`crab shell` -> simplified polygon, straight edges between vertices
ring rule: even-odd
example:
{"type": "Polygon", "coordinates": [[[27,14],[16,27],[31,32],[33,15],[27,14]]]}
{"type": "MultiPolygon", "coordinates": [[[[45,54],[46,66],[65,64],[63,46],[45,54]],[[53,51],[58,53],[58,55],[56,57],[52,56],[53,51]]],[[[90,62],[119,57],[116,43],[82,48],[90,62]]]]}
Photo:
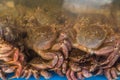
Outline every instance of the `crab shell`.
{"type": "Polygon", "coordinates": [[[106,40],[106,39],[110,41],[111,41],[116,38],[117,34],[116,36],[114,28],[118,28],[115,26],[114,27],[114,23],[113,25],[110,20],[112,19],[110,17],[110,19],[104,15],[98,14],[86,14],[84,15],[79,17],[79,21],[74,25],[74,29],[75,29],[77,33],[76,42],[74,45],[76,47],[77,47],[82,50],[88,52],[92,53],[92,50],[96,50],[99,49],[106,40]]]}
{"type": "Polygon", "coordinates": [[[27,40],[26,40],[28,44],[30,47],[31,48],[35,50],[35,51],[42,50],[46,50],[50,48],[51,48],[52,44],[52,43],[55,39],[56,38],[55,29],[51,28],[53,27],[47,26],[38,26],[40,27],[35,27],[34,29],[34,27],[27,33],[29,34],[27,40]]]}

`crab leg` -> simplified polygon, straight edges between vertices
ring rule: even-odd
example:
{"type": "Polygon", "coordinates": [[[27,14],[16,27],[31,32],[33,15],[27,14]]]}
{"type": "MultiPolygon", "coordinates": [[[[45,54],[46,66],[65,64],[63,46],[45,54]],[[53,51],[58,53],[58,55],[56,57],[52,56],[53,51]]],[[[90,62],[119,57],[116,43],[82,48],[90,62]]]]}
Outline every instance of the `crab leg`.
{"type": "Polygon", "coordinates": [[[77,72],[77,78],[81,80],[85,79],[84,78],[81,71],[79,72],[77,72]]]}
{"type": "Polygon", "coordinates": [[[21,77],[23,78],[27,76],[28,72],[29,71],[25,70],[22,75],[21,77]]]}
{"type": "Polygon", "coordinates": [[[57,64],[56,64],[55,68],[57,68],[61,67],[61,66],[63,63],[64,59],[62,54],[58,52],[59,53],[55,53],[57,54],[59,59],[57,64]]]}
{"type": "Polygon", "coordinates": [[[49,79],[51,76],[52,75],[48,72],[44,70],[43,69],[40,73],[45,79],[49,79]]]}
{"type": "Polygon", "coordinates": [[[91,73],[84,69],[83,68],[82,73],[85,78],[91,77],[93,75],[91,73]]]}
{"type": "Polygon", "coordinates": [[[18,62],[6,62],[9,64],[13,64],[18,66],[16,72],[15,71],[15,76],[14,76],[10,79],[14,78],[18,78],[21,74],[22,70],[22,66],[20,62],[16,61],[18,62]]]}
{"type": "Polygon", "coordinates": [[[62,73],[64,73],[65,74],[67,70],[67,61],[64,61],[63,65],[62,66],[62,73]]]}
{"type": "Polygon", "coordinates": [[[66,60],[68,57],[68,49],[66,45],[62,43],[61,47],[64,55],[66,60]]]}
{"type": "Polygon", "coordinates": [[[32,70],[30,70],[32,69],[28,70],[27,74],[28,73],[26,77],[24,77],[28,80],[31,76],[32,74],[32,70]]]}
{"type": "Polygon", "coordinates": [[[110,73],[110,69],[106,69],[108,70],[104,70],[106,71],[104,72],[106,77],[109,79],[107,80],[112,80],[112,78],[110,73]]]}
{"type": "Polygon", "coordinates": [[[0,72],[0,78],[3,80],[7,80],[5,76],[5,75],[1,69],[0,72]]]}
{"type": "Polygon", "coordinates": [[[48,67],[48,68],[52,68],[57,64],[58,60],[59,60],[57,55],[55,54],[57,53],[49,53],[51,52],[46,53],[42,51],[39,51],[39,54],[43,59],[48,60],[52,60],[46,64],[48,67]]]}
{"type": "Polygon", "coordinates": [[[34,70],[35,71],[31,71],[33,72],[33,77],[34,75],[35,79],[39,79],[39,75],[38,71],[34,70]]]}
{"type": "Polygon", "coordinates": [[[64,40],[64,43],[67,47],[69,51],[72,49],[72,45],[70,41],[68,40],[64,40]]]}
{"type": "Polygon", "coordinates": [[[113,78],[113,79],[117,79],[117,70],[114,68],[111,69],[111,74],[113,78]]]}
{"type": "Polygon", "coordinates": [[[114,51],[114,47],[111,46],[107,46],[107,47],[102,48],[96,51],[93,51],[96,55],[105,55],[105,54],[108,55],[110,53],[114,51]],[[107,54],[106,54],[107,53],[107,54]]]}
{"type": "Polygon", "coordinates": [[[9,50],[9,51],[3,54],[0,54],[0,57],[7,57],[14,53],[14,48],[13,50],[9,50]]]}
{"type": "Polygon", "coordinates": [[[61,70],[62,69],[56,69],[55,71],[58,75],[63,76],[64,75],[61,70]]]}
{"type": "Polygon", "coordinates": [[[75,72],[71,70],[70,75],[72,79],[73,80],[77,80],[77,77],[75,76],[75,72]]]}
{"type": "Polygon", "coordinates": [[[101,68],[107,68],[113,66],[111,65],[115,65],[114,64],[117,60],[119,57],[118,52],[120,51],[116,50],[114,52],[110,54],[105,62],[101,63],[101,66],[106,64],[108,65],[101,68]]]}
{"type": "Polygon", "coordinates": [[[69,68],[66,73],[66,76],[68,80],[72,80],[71,76],[70,75],[71,70],[69,68]]]}

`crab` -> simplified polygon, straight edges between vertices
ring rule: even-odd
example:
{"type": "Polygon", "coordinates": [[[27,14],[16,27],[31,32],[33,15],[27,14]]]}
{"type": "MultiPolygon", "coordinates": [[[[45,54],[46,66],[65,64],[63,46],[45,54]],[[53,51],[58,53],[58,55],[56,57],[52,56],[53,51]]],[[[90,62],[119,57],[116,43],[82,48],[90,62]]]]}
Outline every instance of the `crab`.
{"type": "MultiPolygon", "coordinates": [[[[93,76],[92,75],[91,69],[92,70],[93,69],[93,65],[97,64],[95,62],[94,56],[91,56],[83,51],[80,50],[76,48],[72,48],[72,51],[70,53],[68,65],[68,68],[66,72],[66,76],[68,79],[69,80],[74,80],[83,79],[89,77],[93,76]]],[[[94,67],[94,71],[95,69],[97,67],[94,67]]]]}
{"type": "MultiPolygon", "coordinates": [[[[109,68],[102,69],[99,71],[100,72],[95,75],[100,75],[104,74],[105,76],[108,80],[111,80],[116,79],[114,80],[118,79],[118,77],[120,74],[120,65],[118,61],[116,64],[115,62],[115,65],[109,68]]],[[[100,69],[100,68],[99,67],[99,69],[100,69]]]]}
{"type": "Polygon", "coordinates": [[[16,40],[18,36],[18,34],[13,34],[15,33],[13,28],[12,27],[14,26],[11,27],[4,23],[0,23],[0,60],[5,62],[3,63],[8,66],[10,66],[6,68],[2,67],[1,69],[5,68],[4,69],[3,72],[5,69],[6,72],[5,73],[10,70],[12,71],[10,72],[15,71],[15,75],[11,78],[18,77],[20,77],[22,69],[22,64],[24,60],[24,55],[23,54],[18,47],[12,44],[12,42],[16,40]]]}
{"type": "MultiPolygon", "coordinates": [[[[27,35],[25,39],[24,40],[25,43],[24,43],[27,48],[33,50],[37,56],[41,57],[43,62],[42,63],[40,62],[41,63],[33,62],[35,63],[31,62],[29,63],[31,66],[36,68],[36,66],[39,70],[52,69],[56,69],[62,66],[62,64],[65,58],[66,59],[67,59],[69,55],[69,51],[71,50],[71,44],[68,39],[66,35],[64,33],[60,33],[56,31],[55,26],[54,24],[49,26],[48,25],[44,26],[39,24],[30,23],[31,25],[25,27],[30,27],[26,29],[27,33],[27,35]]],[[[29,74],[29,71],[28,72],[29,74]]]]}
{"type": "MultiPolygon", "coordinates": [[[[19,50],[19,49],[13,46],[5,41],[1,39],[0,40],[0,54],[1,52],[0,56],[0,60],[5,62],[3,63],[5,64],[11,66],[7,68],[13,71],[15,71],[15,76],[11,77],[13,78],[16,77],[20,77],[22,69],[22,61],[24,61],[24,56],[23,55],[19,50]]],[[[4,68],[3,66],[2,70],[4,68]]]]}
{"type": "Polygon", "coordinates": [[[36,78],[34,79],[39,79],[40,76],[42,76],[46,79],[48,79],[52,76],[51,75],[48,71],[47,69],[42,69],[40,68],[43,67],[45,68],[45,66],[48,67],[46,65],[42,65],[40,64],[44,64],[42,63],[46,61],[44,60],[40,57],[35,57],[25,66],[27,67],[24,67],[23,71],[22,69],[22,73],[21,77],[24,78],[29,79],[31,76],[32,75],[36,78]]]}
{"type": "Polygon", "coordinates": [[[74,45],[72,46],[79,48],[79,49],[84,51],[90,54],[94,54],[98,56],[102,56],[106,57],[106,60],[100,63],[100,66],[102,66],[102,68],[107,68],[113,66],[114,64],[118,59],[120,55],[119,56],[120,48],[120,38],[119,33],[116,33],[116,28],[119,29],[119,28],[115,26],[114,22],[111,21],[113,21],[112,18],[108,18],[106,15],[102,14],[83,14],[83,15],[78,18],[80,19],[78,19],[76,24],[74,25],[74,29],[75,29],[77,33],[76,38],[76,42],[72,44],[74,45]]]}

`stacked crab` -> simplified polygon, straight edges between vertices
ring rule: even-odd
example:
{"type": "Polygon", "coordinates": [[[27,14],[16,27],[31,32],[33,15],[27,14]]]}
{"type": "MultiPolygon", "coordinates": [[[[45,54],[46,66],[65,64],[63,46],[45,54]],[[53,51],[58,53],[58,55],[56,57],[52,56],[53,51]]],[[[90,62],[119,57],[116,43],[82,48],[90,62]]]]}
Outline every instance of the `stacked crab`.
{"type": "Polygon", "coordinates": [[[16,20],[14,24],[12,24],[4,22],[0,23],[0,59],[1,63],[0,66],[1,78],[5,80],[5,78],[4,74],[8,73],[15,72],[15,76],[12,78],[17,77],[24,77],[28,80],[32,74],[37,80],[41,74],[43,76],[47,79],[50,78],[51,74],[50,75],[49,71],[53,71],[62,76],[66,75],[69,80],[73,80],[84,79],[84,78],[92,76],[92,75],[105,74],[106,76],[109,80],[114,79],[116,79],[120,70],[119,58],[120,48],[120,37],[117,29],[120,29],[117,27],[113,25],[115,25],[112,21],[114,20],[112,20],[103,15],[97,14],[82,14],[84,15],[80,16],[79,17],[72,25],[69,21],[69,19],[64,19],[64,17],[59,18],[58,23],[50,25],[51,24],[41,24],[38,19],[34,18],[33,16],[28,18],[24,17],[24,18],[20,20],[16,20]],[[62,23],[60,22],[59,21],[62,21],[62,23]]]}

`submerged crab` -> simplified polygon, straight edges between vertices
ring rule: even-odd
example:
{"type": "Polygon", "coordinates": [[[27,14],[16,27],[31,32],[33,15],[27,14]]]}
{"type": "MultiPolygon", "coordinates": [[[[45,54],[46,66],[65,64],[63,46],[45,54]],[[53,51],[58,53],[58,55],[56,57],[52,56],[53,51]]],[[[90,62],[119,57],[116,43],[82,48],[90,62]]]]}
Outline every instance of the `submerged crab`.
{"type": "Polygon", "coordinates": [[[94,56],[90,56],[90,55],[76,48],[73,48],[71,52],[70,53],[68,64],[68,69],[67,67],[66,75],[68,79],[69,80],[75,80],[82,79],[92,76],[92,72],[91,71],[93,68],[93,66],[95,71],[96,66],[95,68],[94,65],[96,65],[95,62],[94,56]]]}
{"type": "MultiPolygon", "coordinates": [[[[4,62],[3,63],[1,66],[3,65],[7,65],[2,67],[1,68],[4,73],[11,73],[15,71],[15,76],[11,78],[17,77],[20,77],[21,73],[23,67],[21,66],[24,64],[22,64],[24,60],[24,56],[23,55],[19,50],[19,49],[13,46],[7,42],[2,39],[0,39],[0,54],[1,52],[0,56],[0,60],[4,62]],[[7,66],[9,67],[6,67],[7,66]]],[[[2,78],[3,76],[0,77],[2,78]]],[[[0,74],[2,75],[2,73],[0,74]]]]}
{"type": "Polygon", "coordinates": [[[15,26],[5,23],[0,23],[0,60],[4,62],[2,65],[6,65],[1,67],[1,68],[3,72],[8,73],[16,71],[15,72],[15,76],[11,78],[18,77],[20,77],[23,66],[24,57],[22,51],[20,51],[20,49],[16,46],[12,44],[15,40],[17,42],[18,37],[20,37],[19,32],[17,33],[16,34],[17,30],[13,27],[15,26]]]}
{"type": "Polygon", "coordinates": [[[102,15],[98,14],[93,14],[89,15],[87,14],[83,14],[85,15],[81,15],[83,16],[79,18],[79,21],[76,21],[79,23],[76,23],[74,27],[77,33],[76,39],[77,43],[78,44],[74,44],[74,47],[80,48],[79,49],[88,52],[86,53],[95,54],[101,56],[105,56],[106,58],[106,60],[100,64],[102,67],[103,68],[107,68],[113,66],[115,62],[116,62],[120,55],[119,56],[120,48],[120,38],[119,33],[116,33],[116,28],[119,29],[119,28],[112,23],[112,18],[109,19],[109,18],[101,14],[102,15]]]}
{"type": "Polygon", "coordinates": [[[53,69],[52,68],[56,69],[60,67],[61,67],[62,63],[63,63],[64,59],[67,59],[69,54],[68,52],[71,50],[71,45],[67,38],[67,37],[64,33],[60,33],[60,34],[57,32],[56,31],[55,26],[51,25],[52,26],[42,26],[39,24],[31,24],[34,26],[29,26],[29,28],[27,30],[27,37],[25,39],[25,45],[29,48],[27,49],[31,49],[36,52],[37,56],[41,57],[43,60],[43,62],[41,63],[33,62],[35,63],[31,62],[30,61],[30,65],[34,67],[39,69],[40,71],[41,69],[44,70],[49,68],[53,69]]]}

